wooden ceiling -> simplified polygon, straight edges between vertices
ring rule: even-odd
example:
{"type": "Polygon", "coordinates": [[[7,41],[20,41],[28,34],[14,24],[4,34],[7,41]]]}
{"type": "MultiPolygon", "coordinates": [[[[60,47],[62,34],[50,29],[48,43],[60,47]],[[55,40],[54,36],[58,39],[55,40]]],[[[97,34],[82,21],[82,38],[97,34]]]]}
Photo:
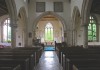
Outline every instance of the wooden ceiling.
{"type": "MultiPolygon", "coordinates": [[[[91,8],[90,13],[99,14],[100,14],[100,0],[93,0],[91,8]]],[[[5,0],[0,0],[0,17],[6,14],[8,14],[8,11],[5,0]]],[[[40,20],[46,21],[44,20],[59,20],[57,18],[51,15],[49,15],[44,17],[40,20]]]]}
{"type": "Polygon", "coordinates": [[[43,17],[43,19],[42,17],[40,21],[58,21],[58,20],[55,16],[51,15],[47,15],[43,17]]]}
{"type": "Polygon", "coordinates": [[[0,17],[6,14],[8,14],[8,11],[5,0],[0,0],[0,17]]]}
{"type": "Polygon", "coordinates": [[[90,13],[99,14],[100,14],[100,0],[93,0],[91,8],[90,13]]]}

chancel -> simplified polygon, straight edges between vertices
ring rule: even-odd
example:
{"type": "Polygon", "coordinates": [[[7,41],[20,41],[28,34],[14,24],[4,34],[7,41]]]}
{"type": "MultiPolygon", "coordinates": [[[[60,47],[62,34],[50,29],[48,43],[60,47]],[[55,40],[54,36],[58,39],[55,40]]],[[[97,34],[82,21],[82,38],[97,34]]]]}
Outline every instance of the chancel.
{"type": "Polygon", "coordinates": [[[0,0],[0,70],[100,70],[100,0],[0,0]]]}

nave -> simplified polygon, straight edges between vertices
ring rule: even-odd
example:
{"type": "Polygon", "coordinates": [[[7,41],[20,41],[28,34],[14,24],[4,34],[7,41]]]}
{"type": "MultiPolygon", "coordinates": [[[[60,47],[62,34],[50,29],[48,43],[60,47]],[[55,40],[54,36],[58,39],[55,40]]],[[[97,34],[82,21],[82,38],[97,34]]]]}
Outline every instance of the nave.
{"type": "Polygon", "coordinates": [[[39,62],[35,69],[36,70],[62,70],[62,68],[60,64],[59,63],[58,57],[57,56],[55,52],[53,51],[44,51],[44,52],[41,57],[39,62]]]}

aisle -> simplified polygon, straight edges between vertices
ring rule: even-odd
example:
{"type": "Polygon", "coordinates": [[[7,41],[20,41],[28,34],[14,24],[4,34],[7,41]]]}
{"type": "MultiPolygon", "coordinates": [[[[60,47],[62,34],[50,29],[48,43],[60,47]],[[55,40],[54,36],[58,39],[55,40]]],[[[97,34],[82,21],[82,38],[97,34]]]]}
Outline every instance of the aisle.
{"type": "Polygon", "coordinates": [[[45,51],[41,57],[40,60],[39,64],[37,65],[35,70],[62,70],[57,57],[56,53],[53,51],[45,51]]]}

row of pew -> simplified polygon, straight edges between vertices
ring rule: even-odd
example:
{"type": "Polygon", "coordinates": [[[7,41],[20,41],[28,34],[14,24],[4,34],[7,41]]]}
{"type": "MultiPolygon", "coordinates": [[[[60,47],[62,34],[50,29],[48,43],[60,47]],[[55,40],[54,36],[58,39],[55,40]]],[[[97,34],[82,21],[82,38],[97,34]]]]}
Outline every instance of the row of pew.
{"type": "Polygon", "coordinates": [[[43,49],[41,46],[39,47],[23,47],[9,48],[0,48],[0,70],[34,70],[35,67],[39,61],[39,59],[41,56],[43,49]]]}
{"type": "Polygon", "coordinates": [[[59,61],[61,64],[63,68],[63,70],[100,70],[100,45],[99,47],[95,47],[85,48],[77,46],[71,47],[67,47],[63,46],[62,48],[62,43],[56,43],[56,52],[58,56],[59,60],[59,61]]]}

